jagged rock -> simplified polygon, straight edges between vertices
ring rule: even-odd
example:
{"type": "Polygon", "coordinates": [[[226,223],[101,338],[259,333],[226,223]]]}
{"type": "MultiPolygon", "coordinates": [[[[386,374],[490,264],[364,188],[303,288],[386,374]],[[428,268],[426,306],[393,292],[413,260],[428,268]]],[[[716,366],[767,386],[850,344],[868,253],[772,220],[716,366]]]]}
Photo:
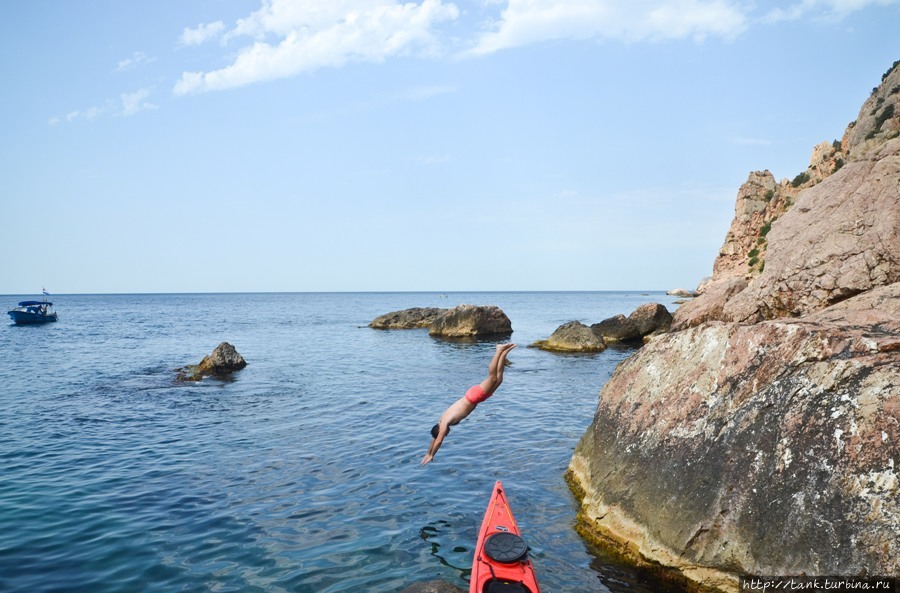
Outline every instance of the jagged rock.
{"type": "Polygon", "coordinates": [[[431,325],[429,331],[429,335],[437,337],[462,338],[473,338],[503,336],[507,336],[513,332],[510,320],[500,308],[493,306],[460,305],[446,311],[437,317],[431,325]]]}
{"type": "Polygon", "coordinates": [[[198,381],[207,376],[225,376],[237,370],[244,368],[247,364],[243,357],[237,352],[233,345],[227,342],[221,342],[210,355],[204,357],[198,366],[192,365],[179,369],[178,379],[184,381],[198,381]]]}
{"type": "Polygon", "coordinates": [[[559,352],[599,352],[606,349],[606,345],[602,337],[595,334],[591,328],[578,321],[571,321],[557,328],[548,339],[534,342],[532,347],[559,352]]]}
{"type": "Polygon", "coordinates": [[[863,105],[857,119],[848,129],[843,139],[842,144],[851,159],[867,159],[872,148],[900,135],[900,59],[883,76],[881,84],[875,88],[870,96],[863,105]]]}
{"type": "Polygon", "coordinates": [[[798,197],[796,204],[774,223],[768,235],[769,245],[765,269],[745,290],[730,300],[723,308],[724,319],[745,322],[800,315],[821,309],[856,294],[900,280],[900,137],[885,143],[872,152],[872,160],[848,162],[836,173],[818,185],[805,190],[798,197]]]}
{"type": "Polygon", "coordinates": [[[696,292],[688,290],[681,288],[676,288],[666,292],[667,295],[679,297],[684,298],[691,298],[696,296],[696,292]]]}
{"type": "Polygon", "coordinates": [[[369,327],[376,329],[414,329],[429,328],[438,317],[447,311],[447,309],[437,308],[421,308],[417,307],[393,312],[378,317],[369,323],[369,327]]]}
{"type": "Polygon", "coordinates": [[[435,580],[414,584],[402,590],[400,593],[465,593],[465,591],[445,581],[435,580]]]}
{"type": "Polygon", "coordinates": [[[614,342],[635,340],[642,338],[635,324],[631,319],[619,314],[590,326],[593,333],[604,341],[614,342]]]}
{"type": "Polygon", "coordinates": [[[735,295],[744,290],[748,284],[747,279],[732,277],[704,284],[704,291],[702,295],[684,304],[676,310],[673,316],[672,330],[676,331],[699,325],[708,321],[724,319],[724,304],[735,295]]]}
{"type": "Polygon", "coordinates": [[[755,205],[770,192],[772,174],[753,174],[739,192],[735,219],[714,266],[713,277],[696,300],[675,312],[675,327],[683,328],[702,320],[715,319],[747,323],[816,311],[859,293],[900,280],[900,136],[900,63],[896,63],[861,109],[859,117],[846,131],[839,148],[823,143],[814,149],[806,181],[777,184],[766,208],[758,213],[755,205]],[[747,280],[747,289],[735,291],[735,284],[726,285],[728,290],[707,291],[707,287],[734,277],[747,280]],[[704,315],[693,315],[701,309],[704,315]]]}
{"type": "Polygon", "coordinates": [[[619,366],[602,393],[594,421],[580,442],[570,464],[571,477],[583,493],[584,528],[601,538],[617,542],[639,562],[668,566],[704,586],[736,591],[737,574],[900,574],[900,481],[896,464],[900,439],[900,282],[857,297],[805,318],[748,325],[712,323],[659,337],[619,366]]]}

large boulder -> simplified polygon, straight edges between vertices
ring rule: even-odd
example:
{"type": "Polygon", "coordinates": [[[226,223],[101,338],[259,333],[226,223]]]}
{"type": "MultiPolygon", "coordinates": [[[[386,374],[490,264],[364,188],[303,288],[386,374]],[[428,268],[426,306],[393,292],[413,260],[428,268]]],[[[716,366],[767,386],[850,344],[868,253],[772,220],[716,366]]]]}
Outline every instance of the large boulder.
{"type": "Polygon", "coordinates": [[[460,305],[444,312],[435,318],[429,329],[429,335],[437,337],[458,338],[475,338],[509,336],[512,332],[511,321],[499,307],[491,306],[460,305]]]}
{"type": "Polygon", "coordinates": [[[672,316],[664,306],[658,303],[646,303],[639,306],[628,318],[635,327],[639,335],[644,337],[669,331],[672,321],[672,316]]]}
{"type": "Polygon", "coordinates": [[[603,339],[594,333],[591,328],[578,321],[571,321],[557,328],[547,340],[540,340],[533,343],[532,347],[558,352],[599,352],[606,349],[606,344],[603,339]]]}
{"type": "Polygon", "coordinates": [[[672,322],[672,316],[663,305],[656,303],[646,303],[641,305],[627,317],[620,314],[592,325],[591,330],[606,342],[616,342],[643,341],[649,336],[668,331],[672,322]]]}
{"type": "Polygon", "coordinates": [[[627,317],[621,314],[619,314],[602,321],[591,325],[590,328],[597,337],[605,341],[614,342],[628,341],[638,339],[641,337],[634,323],[627,317]]]}
{"type": "Polygon", "coordinates": [[[724,307],[729,300],[742,291],[748,286],[748,281],[742,277],[730,277],[715,281],[711,281],[705,284],[703,294],[679,307],[674,314],[671,329],[678,330],[699,325],[708,321],[722,320],[724,316],[724,307]]]}
{"type": "Polygon", "coordinates": [[[198,381],[208,376],[224,377],[237,370],[244,368],[247,364],[243,357],[237,352],[234,346],[227,342],[222,342],[213,350],[211,354],[204,357],[198,365],[190,365],[179,370],[178,379],[185,381],[198,381]]]}
{"type": "Polygon", "coordinates": [[[369,327],[376,329],[415,329],[430,328],[431,326],[438,317],[447,311],[447,309],[437,308],[425,308],[417,307],[393,312],[382,315],[370,322],[369,327]]]}
{"type": "Polygon", "coordinates": [[[570,463],[571,478],[583,495],[583,530],[615,545],[641,563],[666,566],[707,588],[736,591],[738,574],[900,575],[900,395],[900,287],[899,283],[864,294],[806,318],[770,321],[754,325],[710,323],[657,338],[619,366],[603,390],[593,423],[581,440],[570,463]]]}

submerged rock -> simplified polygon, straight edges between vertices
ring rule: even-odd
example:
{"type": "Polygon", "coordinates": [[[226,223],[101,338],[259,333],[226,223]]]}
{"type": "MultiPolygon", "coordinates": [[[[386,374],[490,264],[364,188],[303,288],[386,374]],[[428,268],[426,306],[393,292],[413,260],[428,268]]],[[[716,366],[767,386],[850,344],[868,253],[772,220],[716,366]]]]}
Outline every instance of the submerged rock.
{"type": "Polygon", "coordinates": [[[375,329],[428,329],[440,315],[446,313],[447,309],[437,308],[425,308],[417,307],[393,312],[377,317],[368,326],[375,329]]]}
{"type": "Polygon", "coordinates": [[[540,340],[533,343],[532,347],[559,352],[599,352],[606,349],[606,344],[603,339],[594,333],[591,328],[578,321],[572,321],[561,326],[546,340],[540,340]]]}
{"type": "Polygon", "coordinates": [[[472,338],[506,336],[512,333],[511,321],[501,309],[495,306],[460,305],[446,311],[437,317],[431,325],[429,331],[430,335],[436,337],[463,338],[472,338]]]}
{"type": "Polygon", "coordinates": [[[464,593],[466,592],[462,589],[445,581],[435,580],[414,584],[402,590],[400,593],[464,593]]]}
{"type": "Polygon", "coordinates": [[[237,370],[244,368],[247,364],[243,357],[237,352],[233,345],[227,342],[223,342],[215,348],[211,354],[203,358],[199,365],[192,365],[179,369],[178,379],[184,381],[198,381],[207,376],[225,376],[237,370]]]}

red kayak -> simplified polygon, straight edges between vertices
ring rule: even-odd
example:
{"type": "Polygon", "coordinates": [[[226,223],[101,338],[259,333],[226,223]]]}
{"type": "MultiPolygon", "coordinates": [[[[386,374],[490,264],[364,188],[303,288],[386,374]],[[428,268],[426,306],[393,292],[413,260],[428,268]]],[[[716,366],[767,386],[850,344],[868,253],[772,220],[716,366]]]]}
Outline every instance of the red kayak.
{"type": "Polygon", "coordinates": [[[528,548],[519,530],[506,498],[502,484],[499,480],[494,487],[477,540],[473,562],[469,593],[540,593],[532,562],[528,556],[528,548]]]}

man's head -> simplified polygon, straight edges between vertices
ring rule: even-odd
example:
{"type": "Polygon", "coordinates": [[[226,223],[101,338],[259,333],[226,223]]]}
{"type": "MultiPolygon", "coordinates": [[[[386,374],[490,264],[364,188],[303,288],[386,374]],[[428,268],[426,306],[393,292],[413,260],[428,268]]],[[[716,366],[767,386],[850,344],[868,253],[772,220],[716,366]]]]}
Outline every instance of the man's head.
{"type": "MultiPolygon", "coordinates": [[[[440,424],[436,424],[432,427],[431,432],[431,436],[436,439],[438,437],[440,430],[440,424]]],[[[448,426],[447,433],[448,435],[450,431],[449,427],[448,426]]]]}

